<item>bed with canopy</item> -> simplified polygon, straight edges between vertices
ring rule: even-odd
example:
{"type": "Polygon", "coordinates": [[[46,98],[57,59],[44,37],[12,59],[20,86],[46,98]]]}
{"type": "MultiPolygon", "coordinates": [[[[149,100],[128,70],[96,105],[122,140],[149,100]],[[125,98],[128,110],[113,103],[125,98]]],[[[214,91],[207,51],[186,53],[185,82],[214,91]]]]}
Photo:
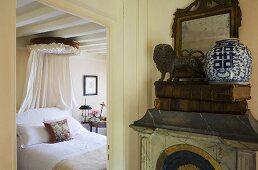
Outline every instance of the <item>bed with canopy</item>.
{"type": "Polygon", "coordinates": [[[73,91],[71,77],[69,62],[69,56],[80,55],[79,44],[76,40],[55,37],[45,37],[41,38],[36,38],[31,40],[31,45],[28,46],[30,54],[27,67],[23,101],[18,112],[16,117],[17,131],[17,158],[18,170],[95,170],[106,169],[106,162],[107,158],[106,147],[106,137],[99,134],[93,133],[87,130],[76,120],[72,116],[72,109],[78,107],[73,91]]]}

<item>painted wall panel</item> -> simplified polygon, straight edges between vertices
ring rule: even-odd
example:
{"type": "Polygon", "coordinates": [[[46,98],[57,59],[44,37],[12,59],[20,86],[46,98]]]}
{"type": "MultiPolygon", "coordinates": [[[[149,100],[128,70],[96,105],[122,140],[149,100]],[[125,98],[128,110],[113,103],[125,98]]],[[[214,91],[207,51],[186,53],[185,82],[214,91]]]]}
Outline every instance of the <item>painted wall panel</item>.
{"type": "Polygon", "coordinates": [[[2,1],[0,8],[1,13],[0,18],[1,25],[0,30],[0,49],[1,53],[0,58],[0,75],[1,79],[0,88],[0,127],[1,131],[0,146],[0,169],[7,170],[16,170],[16,144],[15,135],[16,131],[15,120],[15,45],[15,2],[17,2],[13,0],[8,1],[2,1]]]}

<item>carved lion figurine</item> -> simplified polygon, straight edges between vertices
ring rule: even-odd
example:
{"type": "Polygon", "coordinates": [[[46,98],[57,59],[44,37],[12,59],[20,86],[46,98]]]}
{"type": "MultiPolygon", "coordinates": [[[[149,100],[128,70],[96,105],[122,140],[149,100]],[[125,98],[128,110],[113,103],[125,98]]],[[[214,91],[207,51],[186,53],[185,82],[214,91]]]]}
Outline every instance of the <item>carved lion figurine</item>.
{"type": "Polygon", "coordinates": [[[157,69],[162,73],[161,77],[158,81],[163,81],[167,72],[169,72],[170,76],[167,81],[178,81],[179,79],[175,73],[176,69],[182,69],[187,70],[191,73],[191,77],[203,77],[204,75],[203,69],[201,61],[204,57],[203,53],[199,51],[188,51],[184,50],[190,54],[186,57],[177,57],[174,50],[173,49],[170,45],[166,44],[160,44],[155,47],[154,52],[153,59],[156,64],[157,69]],[[197,57],[193,56],[193,53],[198,53],[196,52],[201,53],[202,57],[197,57]]]}

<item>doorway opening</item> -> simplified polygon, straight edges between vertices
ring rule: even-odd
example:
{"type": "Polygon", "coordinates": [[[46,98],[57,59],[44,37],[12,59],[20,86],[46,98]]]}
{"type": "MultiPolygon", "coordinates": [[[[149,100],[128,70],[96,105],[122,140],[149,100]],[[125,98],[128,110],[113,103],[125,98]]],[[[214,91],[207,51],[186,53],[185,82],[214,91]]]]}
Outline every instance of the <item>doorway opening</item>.
{"type": "MultiPolygon", "coordinates": [[[[88,19],[84,19],[53,8],[32,0],[17,0],[16,15],[17,15],[16,28],[16,43],[16,76],[16,109],[18,111],[23,99],[23,94],[24,84],[26,77],[26,69],[29,53],[27,46],[32,38],[41,37],[54,37],[71,38],[79,42],[81,51],[80,55],[70,57],[70,67],[72,80],[73,84],[74,94],[78,104],[72,111],[74,119],[84,126],[89,131],[106,136],[107,136],[107,120],[108,122],[107,99],[107,57],[108,53],[107,28],[88,19]],[[85,92],[89,87],[89,84],[96,93],[90,95],[85,92]],[[93,76],[97,79],[87,81],[86,76],[93,76]],[[91,109],[79,109],[85,105],[90,106],[91,109]]],[[[95,155],[91,153],[92,157],[95,155]]],[[[95,140],[94,136],[92,140],[95,140]]]]}

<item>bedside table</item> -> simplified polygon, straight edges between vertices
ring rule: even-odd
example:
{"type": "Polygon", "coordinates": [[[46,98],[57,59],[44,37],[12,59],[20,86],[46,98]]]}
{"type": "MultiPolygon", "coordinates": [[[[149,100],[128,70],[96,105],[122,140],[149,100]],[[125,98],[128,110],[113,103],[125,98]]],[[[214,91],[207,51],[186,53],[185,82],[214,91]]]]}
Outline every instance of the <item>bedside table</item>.
{"type": "Polygon", "coordinates": [[[95,127],[95,129],[96,127],[95,132],[98,133],[98,128],[106,128],[106,121],[89,121],[90,130],[92,133],[92,127],[95,127]]]}
{"type": "Polygon", "coordinates": [[[80,122],[85,129],[89,130],[90,129],[89,122],[90,121],[85,121],[87,122],[83,121],[81,122],[80,122]]]}
{"type": "Polygon", "coordinates": [[[81,121],[81,124],[89,124],[89,121],[84,122],[86,121],[81,121]]]}

